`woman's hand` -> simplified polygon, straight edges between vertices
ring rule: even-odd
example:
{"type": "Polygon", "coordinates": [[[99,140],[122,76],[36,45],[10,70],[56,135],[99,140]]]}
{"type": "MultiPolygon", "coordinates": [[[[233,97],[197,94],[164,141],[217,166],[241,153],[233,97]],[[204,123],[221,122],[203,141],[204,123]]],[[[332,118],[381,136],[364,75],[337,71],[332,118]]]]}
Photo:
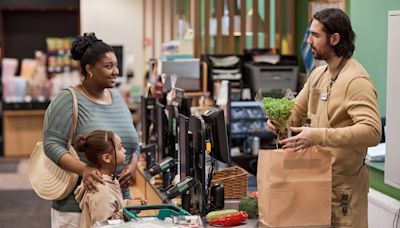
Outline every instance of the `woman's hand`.
{"type": "Polygon", "coordinates": [[[283,149],[292,148],[296,151],[304,149],[309,147],[313,145],[313,143],[311,139],[311,130],[313,130],[309,127],[291,127],[290,130],[295,133],[299,133],[297,135],[292,137],[281,140],[281,141],[278,142],[283,145],[282,147],[283,149]]]}
{"type": "Polygon", "coordinates": [[[102,179],[102,175],[100,171],[96,168],[90,167],[91,166],[86,166],[83,171],[82,178],[82,182],[84,186],[84,188],[88,190],[90,192],[97,192],[98,190],[96,186],[96,183],[99,183],[104,184],[104,182],[102,179]]]}
{"type": "Polygon", "coordinates": [[[118,180],[120,184],[121,188],[126,188],[132,185],[134,180],[137,166],[138,158],[138,156],[135,156],[135,153],[132,157],[131,161],[121,172],[118,176],[118,180]]]}

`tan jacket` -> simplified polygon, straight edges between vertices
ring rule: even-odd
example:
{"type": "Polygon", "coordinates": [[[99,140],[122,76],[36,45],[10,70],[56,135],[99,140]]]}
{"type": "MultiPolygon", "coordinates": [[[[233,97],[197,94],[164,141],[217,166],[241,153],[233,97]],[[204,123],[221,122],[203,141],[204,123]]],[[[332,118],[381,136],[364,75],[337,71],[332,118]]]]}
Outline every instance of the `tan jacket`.
{"type": "Polygon", "coordinates": [[[325,66],[319,67],[312,72],[303,89],[296,98],[296,102],[290,119],[293,126],[307,118],[311,120],[312,133],[311,138],[316,145],[332,152],[332,224],[336,227],[351,227],[368,228],[367,215],[369,180],[369,173],[364,161],[368,147],[379,144],[381,136],[381,122],[378,108],[376,91],[368,73],[355,59],[351,58],[347,62],[329,91],[328,86],[332,76],[325,66]]]}
{"type": "Polygon", "coordinates": [[[89,192],[84,189],[83,184],[81,184],[76,188],[75,192],[75,197],[82,211],[80,224],[79,228],[89,228],[93,226],[96,222],[103,222],[109,219],[123,219],[123,208],[126,204],[122,197],[121,189],[117,179],[113,180],[111,176],[107,175],[103,175],[103,180],[106,184],[97,183],[98,192],[89,192]]]}

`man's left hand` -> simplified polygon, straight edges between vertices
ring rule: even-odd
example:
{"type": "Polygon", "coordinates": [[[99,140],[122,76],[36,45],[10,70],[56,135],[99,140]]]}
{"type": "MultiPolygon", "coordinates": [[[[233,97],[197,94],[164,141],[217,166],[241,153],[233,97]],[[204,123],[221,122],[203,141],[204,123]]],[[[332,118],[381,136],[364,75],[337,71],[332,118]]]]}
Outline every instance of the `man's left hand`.
{"type": "Polygon", "coordinates": [[[309,147],[313,145],[313,143],[311,139],[311,130],[313,130],[309,127],[291,127],[290,130],[295,133],[299,133],[298,134],[292,137],[279,141],[279,143],[283,145],[282,147],[283,149],[292,148],[296,151],[302,150],[309,147]]]}

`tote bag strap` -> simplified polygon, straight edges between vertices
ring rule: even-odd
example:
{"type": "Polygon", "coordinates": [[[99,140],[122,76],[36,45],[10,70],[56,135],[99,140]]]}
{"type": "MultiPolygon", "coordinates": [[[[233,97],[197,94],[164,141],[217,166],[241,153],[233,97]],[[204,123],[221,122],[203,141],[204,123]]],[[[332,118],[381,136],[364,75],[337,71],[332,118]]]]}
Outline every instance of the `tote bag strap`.
{"type": "Polygon", "coordinates": [[[72,144],[72,140],[75,133],[77,127],[78,111],[78,104],[75,92],[74,93],[73,88],[67,88],[67,90],[71,93],[72,97],[72,118],[71,127],[69,133],[68,141],[67,142],[67,147],[69,151],[72,144]]]}

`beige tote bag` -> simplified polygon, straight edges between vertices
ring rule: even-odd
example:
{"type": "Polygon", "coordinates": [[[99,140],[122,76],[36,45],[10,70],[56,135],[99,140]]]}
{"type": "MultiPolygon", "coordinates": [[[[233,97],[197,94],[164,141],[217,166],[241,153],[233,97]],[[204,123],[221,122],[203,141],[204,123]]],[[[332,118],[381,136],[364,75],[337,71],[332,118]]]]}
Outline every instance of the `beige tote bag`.
{"type": "MultiPolygon", "coordinates": [[[[78,181],[79,175],[65,170],[60,167],[47,157],[44,152],[43,146],[43,142],[37,142],[37,143],[29,159],[29,179],[34,190],[39,197],[48,200],[61,200],[67,197],[74,189],[78,181]]],[[[78,105],[76,96],[72,88],[68,88],[72,96],[73,108],[73,113],[71,126],[67,143],[67,147],[70,153],[74,158],[79,159],[77,154],[72,145],[72,140],[76,130],[78,115],[78,105]]]]}

